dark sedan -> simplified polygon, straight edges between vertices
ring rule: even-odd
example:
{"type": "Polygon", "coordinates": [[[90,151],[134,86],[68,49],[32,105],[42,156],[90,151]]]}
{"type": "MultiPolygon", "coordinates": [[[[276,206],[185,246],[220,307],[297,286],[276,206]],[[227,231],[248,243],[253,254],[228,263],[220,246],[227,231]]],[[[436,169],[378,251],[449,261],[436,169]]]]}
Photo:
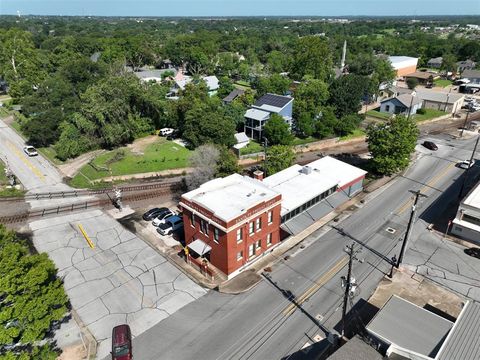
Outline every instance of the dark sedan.
{"type": "Polygon", "coordinates": [[[435,151],[438,150],[438,146],[434,143],[430,141],[424,141],[423,146],[427,148],[428,149],[435,151]]]}
{"type": "Polygon", "coordinates": [[[480,248],[468,248],[464,250],[465,254],[469,255],[470,256],[475,257],[480,259],[480,248]]]}
{"type": "Polygon", "coordinates": [[[169,210],[168,208],[164,207],[160,208],[153,208],[144,213],[142,217],[144,221],[151,221],[162,213],[169,210]]]}

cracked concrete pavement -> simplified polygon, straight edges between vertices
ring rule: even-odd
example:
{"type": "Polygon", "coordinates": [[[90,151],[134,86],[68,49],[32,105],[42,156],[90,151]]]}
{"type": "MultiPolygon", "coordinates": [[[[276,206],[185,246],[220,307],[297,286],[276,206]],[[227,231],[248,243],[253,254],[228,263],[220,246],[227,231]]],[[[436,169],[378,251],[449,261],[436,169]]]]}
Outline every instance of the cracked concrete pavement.
{"type": "Polygon", "coordinates": [[[39,252],[46,252],[55,263],[59,271],[58,275],[63,278],[66,291],[74,308],[82,321],[99,343],[96,358],[104,358],[110,351],[110,338],[112,329],[115,325],[126,323],[130,325],[134,337],[139,335],[184,306],[204,295],[206,291],[195,283],[137,236],[125,229],[113,219],[98,209],[78,214],[74,214],[32,222],[30,226],[33,233],[33,242],[39,252]],[[90,248],[78,227],[80,223],[94,244],[94,249],[90,248]]]}

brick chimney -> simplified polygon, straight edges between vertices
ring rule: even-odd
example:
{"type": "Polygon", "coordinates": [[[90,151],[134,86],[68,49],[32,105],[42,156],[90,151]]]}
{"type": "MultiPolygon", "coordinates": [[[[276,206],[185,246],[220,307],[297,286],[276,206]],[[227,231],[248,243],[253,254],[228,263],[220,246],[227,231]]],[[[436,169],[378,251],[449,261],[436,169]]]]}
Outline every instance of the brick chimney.
{"type": "Polygon", "coordinates": [[[264,175],[263,171],[259,170],[257,170],[253,173],[254,179],[261,181],[264,179],[264,175]]]}

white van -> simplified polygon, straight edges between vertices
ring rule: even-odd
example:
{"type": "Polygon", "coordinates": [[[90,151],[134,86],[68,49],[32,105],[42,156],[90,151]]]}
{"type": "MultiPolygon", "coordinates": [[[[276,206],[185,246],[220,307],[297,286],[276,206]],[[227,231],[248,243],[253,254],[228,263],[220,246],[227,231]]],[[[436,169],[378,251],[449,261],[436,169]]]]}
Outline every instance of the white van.
{"type": "Polygon", "coordinates": [[[165,136],[163,137],[170,135],[174,132],[174,129],[172,128],[163,128],[159,130],[159,135],[161,136],[165,136]]]}

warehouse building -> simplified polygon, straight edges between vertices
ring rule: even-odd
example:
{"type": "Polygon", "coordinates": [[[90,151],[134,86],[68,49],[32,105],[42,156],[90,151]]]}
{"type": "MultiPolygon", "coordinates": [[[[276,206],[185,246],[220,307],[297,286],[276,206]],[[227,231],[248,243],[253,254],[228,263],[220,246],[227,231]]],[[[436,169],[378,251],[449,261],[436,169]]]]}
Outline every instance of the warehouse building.
{"type": "Polygon", "coordinates": [[[414,73],[417,70],[418,58],[411,57],[405,56],[389,56],[389,60],[392,66],[396,73],[396,77],[402,77],[408,74],[414,73]]]}
{"type": "Polygon", "coordinates": [[[464,239],[480,245],[480,182],[467,195],[460,204],[455,218],[453,222],[451,233],[464,239]]]}

